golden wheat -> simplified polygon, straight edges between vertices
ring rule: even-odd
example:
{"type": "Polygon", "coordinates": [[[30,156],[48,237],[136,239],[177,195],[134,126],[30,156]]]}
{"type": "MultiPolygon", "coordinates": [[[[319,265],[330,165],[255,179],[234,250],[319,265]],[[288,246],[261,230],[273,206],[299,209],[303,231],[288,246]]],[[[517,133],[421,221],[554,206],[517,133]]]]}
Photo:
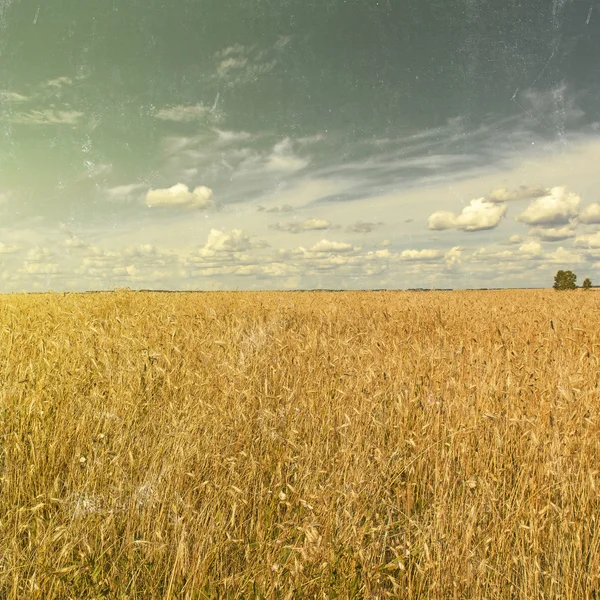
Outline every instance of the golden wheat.
{"type": "Polygon", "coordinates": [[[9,599],[124,598],[418,598],[423,599],[600,598],[600,391],[600,295],[545,291],[402,293],[123,293],[0,296],[0,597],[9,599]]]}

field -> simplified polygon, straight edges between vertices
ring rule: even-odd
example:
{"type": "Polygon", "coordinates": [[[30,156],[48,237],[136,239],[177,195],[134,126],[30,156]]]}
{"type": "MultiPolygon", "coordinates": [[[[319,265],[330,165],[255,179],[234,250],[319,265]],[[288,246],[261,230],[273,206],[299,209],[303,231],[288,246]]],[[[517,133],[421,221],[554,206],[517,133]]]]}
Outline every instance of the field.
{"type": "Polygon", "coordinates": [[[0,597],[8,599],[127,598],[252,598],[569,599],[600,598],[600,293],[543,291],[284,293],[143,293],[0,295],[0,597]]]}

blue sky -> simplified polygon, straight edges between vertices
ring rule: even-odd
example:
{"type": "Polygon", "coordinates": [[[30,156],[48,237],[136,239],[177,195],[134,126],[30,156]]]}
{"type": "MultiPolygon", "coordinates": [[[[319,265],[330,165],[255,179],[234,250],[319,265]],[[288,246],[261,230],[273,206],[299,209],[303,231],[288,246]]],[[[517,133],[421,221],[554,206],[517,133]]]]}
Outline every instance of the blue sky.
{"type": "Polygon", "coordinates": [[[78,2],[5,1],[0,6],[0,199],[0,291],[83,290],[122,287],[162,289],[269,289],[551,286],[555,270],[567,268],[594,281],[600,265],[600,112],[600,4],[567,0],[498,3],[490,0],[326,1],[223,0],[211,3],[138,1],[104,2],[84,7],[78,2]]]}

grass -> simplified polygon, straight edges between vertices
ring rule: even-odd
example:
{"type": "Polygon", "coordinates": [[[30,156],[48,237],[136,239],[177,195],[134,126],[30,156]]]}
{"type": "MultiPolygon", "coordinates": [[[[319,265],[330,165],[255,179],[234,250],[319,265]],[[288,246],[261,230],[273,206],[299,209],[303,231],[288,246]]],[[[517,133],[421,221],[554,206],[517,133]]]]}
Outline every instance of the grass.
{"type": "Polygon", "coordinates": [[[126,598],[130,599],[263,598],[565,599],[600,598],[600,304],[596,294],[547,291],[417,293],[238,293],[170,294],[136,293],[0,296],[0,597],[8,599],[126,598]]]}

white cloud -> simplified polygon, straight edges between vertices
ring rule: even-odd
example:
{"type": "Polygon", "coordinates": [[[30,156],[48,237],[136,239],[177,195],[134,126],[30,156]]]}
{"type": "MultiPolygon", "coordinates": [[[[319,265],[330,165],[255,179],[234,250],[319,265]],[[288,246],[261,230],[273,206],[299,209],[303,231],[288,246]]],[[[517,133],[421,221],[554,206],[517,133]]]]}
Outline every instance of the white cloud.
{"type": "Polygon", "coordinates": [[[595,249],[600,248],[600,232],[592,234],[586,234],[578,235],[575,240],[574,243],[575,246],[585,248],[591,248],[595,249]]]}
{"type": "Polygon", "coordinates": [[[538,242],[533,240],[524,243],[519,247],[518,254],[525,257],[532,258],[538,257],[542,256],[543,252],[542,245],[538,242]]]}
{"type": "Polygon", "coordinates": [[[221,253],[242,252],[250,249],[252,245],[250,238],[240,229],[234,229],[229,232],[226,232],[215,229],[211,229],[206,243],[201,250],[206,254],[212,255],[215,253],[221,253]]]}
{"type": "Polygon", "coordinates": [[[487,201],[485,198],[478,198],[471,201],[469,205],[464,208],[461,213],[457,216],[453,213],[448,211],[438,211],[432,214],[428,220],[428,227],[432,230],[442,230],[454,228],[468,232],[486,230],[494,228],[499,224],[506,212],[506,205],[502,205],[487,201]]]}
{"type": "Polygon", "coordinates": [[[217,74],[221,77],[225,77],[232,71],[240,70],[244,68],[248,63],[248,59],[244,57],[228,57],[220,62],[217,68],[217,74]]]}
{"type": "Polygon", "coordinates": [[[507,242],[507,244],[513,245],[514,244],[519,244],[523,242],[523,239],[521,235],[516,234],[510,236],[507,242]]]}
{"type": "Polygon", "coordinates": [[[600,224],[600,203],[593,203],[588,205],[583,208],[579,215],[579,221],[586,224],[600,224]]]}
{"type": "Polygon", "coordinates": [[[223,143],[227,143],[245,140],[249,139],[252,136],[248,133],[243,131],[238,131],[220,130],[216,128],[212,130],[218,135],[218,142],[223,143]]]}
{"type": "Polygon", "coordinates": [[[55,274],[59,272],[59,265],[56,263],[30,262],[26,261],[23,266],[20,272],[27,274],[40,275],[44,275],[55,274]]]}
{"type": "Polygon", "coordinates": [[[569,251],[562,247],[559,247],[555,252],[550,254],[546,257],[548,262],[559,264],[563,264],[567,265],[580,263],[582,259],[580,255],[574,252],[569,251]]]}
{"type": "Polygon", "coordinates": [[[178,183],[170,188],[162,189],[148,190],[146,197],[146,204],[151,207],[173,207],[198,208],[206,208],[213,204],[212,199],[213,194],[211,189],[205,186],[196,187],[192,192],[185,184],[178,183]]]}
{"type": "Polygon", "coordinates": [[[38,247],[40,246],[29,249],[25,258],[29,261],[42,262],[54,257],[53,252],[49,248],[45,247],[38,247]]]}
{"type": "Polygon", "coordinates": [[[347,230],[350,232],[359,233],[369,233],[373,231],[377,227],[382,224],[379,222],[367,222],[360,220],[349,226],[347,230]]]}
{"type": "Polygon", "coordinates": [[[4,243],[0,242],[0,254],[7,254],[14,253],[18,251],[17,247],[13,245],[5,245],[4,243]]]}
{"type": "Polygon", "coordinates": [[[88,246],[87,245],[84,241],[79,238],[75,236],[71,236],[64,240],[64,245],[69,248],[85,248],[88,246]]]}
{"type": "Polygon", "coordinates": [[[154,116],[159,119],[180,122],[191,122],[205,117],[213,112],[212,108],[201,104],[195,105],[180,105],[159,110],[154,116]]]}
{"type": "Polygon", "coordinates": [[[72,85],[72,79],[66,76],[62,76],[46,81],[44,85],[47,87],[51,87],[59,89],[66,85],[72,85]]]}
{"type": "Polygon", "coordinates": [[[0,91],[0,100],[4,101],[13,102],[24,102],[29,100],[29,97],[22,95],[18,93],[5,90],[0,91]]]}
{"type": "Polygon", "coordinates": [[[575,236],[575,232],[570,226],[564,226],[559,228],[549,228],[537,227],[530,230],[529,235],[533,237],[536,237],[544,241],[553,242],[561,241],[575,236]]]}
{"type": "Polygon", "coordinates": [[[289,138],[285,138],[274,146],[272,153],[268,156],[266,164],[268,169],[276,171],[293,172],[297,171],[305,167],[309,161],[295,155],[293,151],[291,139],[289,138]]]}
{"type": "Polygon", "coordinates": [[[40,125],[55,124],[77,125],[85,113],[74,111],[58,111],[51,108],[46,110],[34,110],[27,112],[16,113],[7,117],[7,120],[13,123],[18,124],[40,125]]]}
{"type": "Polygon", "coordinates": [[[348,252],[353,250],[353,246],[347,243],[331,241],[324,239],[314,245],[310,248],[310,252],[320,253],[331,252],[348,252]]]}
{"type": "Polygon", "coordinates": [[[135,192],[147,187],[143,184],[129,184],[113,187],[105,190],[106,194],[112,199],[126,199],[131,197],[135,192]]]}
{"type": "Polygon", "coordinates": [[[431,249],[426,249],[420,250],[408,249],[410,250],[405,250],[400,253],[400,259],[407,261],[425,261],[434,260],[442,257],[443,255],[442,251],[431,249]]]}
{"type": "Polygon", "coordinates": [[[431,230],[444,230],[454,228],[456,224],[456,218],[453,212],[447,211],[435,211],[428,219],[428,228],[431,230]]]}
{"type": "Polygon", "coordinates": [[[543,196],[547,194],[548,190],[542,186],[538,185],[532,185],[530,186],[521,186],[515,190],[510,191],[506,188],[501,188],[495,189],[485,198],[490,202],[499,203],[524,199],[535,198],[543,196]]]}
{"type": "Polygon", "coordinates": [[[447,265],[452,266],[461,264],[463,251],[461,247],[456,246],[448,250],[444,255],[444,260],[447,265]]]}
{"type": "Polygon", "coordinates": [[[299,222],[277,223],[273,225],[270,225],[270,228],[275,230],[292,233],[299,233],[303,231],[323,230],[331,228],[332,224],[330,221],[322,219],[313,219],[315,218],[299,222]]]}
{"type": "Polygon", "coordinates": [[[549,194],[538,198],[531,203],[523,213],[516,217],[516,220],[523,222],[529,225],[554,226],[559,225],[565,225],[573,218],[577,215],[581,197],[575,193],[567,191],[565,186],[552,187],[549,194]]]}

